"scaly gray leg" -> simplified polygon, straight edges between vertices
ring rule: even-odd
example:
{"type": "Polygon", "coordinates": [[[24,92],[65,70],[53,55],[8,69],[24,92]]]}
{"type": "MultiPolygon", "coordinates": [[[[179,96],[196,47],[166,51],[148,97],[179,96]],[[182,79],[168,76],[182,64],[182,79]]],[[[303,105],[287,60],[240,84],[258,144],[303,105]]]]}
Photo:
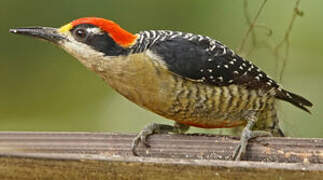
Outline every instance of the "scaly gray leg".
{"type": "Polygon", "coordinates": [[[148,136],[155,134],[162,134],[171,133],[182,134],[186,132],[189,128],[189,126],[175,122],[174,126],[161,124],[153,123],[152,123],[148,125],[133,139],[131,149],[134,155],[137,156],[139,156],[138,155],[135,150],[138,144],[141,143],[147,147],[151,147],[150,146],[147,141],[148,136]]]}
{"type": "Polygon", "coordinates": [[[256,112],[252,111],[248,113],[246,117],[247,121],[247,124],[243,130],[240,139],[240,144],[235,148],[233,156],[233,159],[237,161],[241,160],[242,156],[245,154],[247,145],[249,140],[256,137],[271,136],[272,136],[270,132],[258,130],[254,131],[252,131],[252,129],[256,122],[257,121],[256,112]]]}

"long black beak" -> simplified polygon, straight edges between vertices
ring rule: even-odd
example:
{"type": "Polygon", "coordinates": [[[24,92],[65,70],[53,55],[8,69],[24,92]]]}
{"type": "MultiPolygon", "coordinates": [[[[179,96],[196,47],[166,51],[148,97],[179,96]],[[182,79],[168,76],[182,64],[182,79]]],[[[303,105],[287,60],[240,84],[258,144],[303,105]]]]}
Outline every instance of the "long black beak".
{"type": "Polygon", "coordinates": [[[55,43],[59,42],[61,40],[66,39],[61,35],[60,35],[56,28],[46,27],[26,27],[28,28],[24,28],[10,29],[9,32],[16,34],[18,34],[30,36],[42,39],[55,43]]]}

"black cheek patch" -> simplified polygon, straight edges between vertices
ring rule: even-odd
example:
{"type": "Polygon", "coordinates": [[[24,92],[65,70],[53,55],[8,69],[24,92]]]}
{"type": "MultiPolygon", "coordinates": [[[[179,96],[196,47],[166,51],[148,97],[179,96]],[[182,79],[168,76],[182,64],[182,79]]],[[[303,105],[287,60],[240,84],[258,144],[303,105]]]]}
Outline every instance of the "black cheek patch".
{"type": "Polygon", "coordinates": [[[129,53],[127,49],[123,48],[114,42],[114,41],[110,36],[105,33],[103,34],[94,34],[90,35],[85,43],[92,47],[94,49],[105,54],[107,56],[111,56],[126,55],[129,53]]]}

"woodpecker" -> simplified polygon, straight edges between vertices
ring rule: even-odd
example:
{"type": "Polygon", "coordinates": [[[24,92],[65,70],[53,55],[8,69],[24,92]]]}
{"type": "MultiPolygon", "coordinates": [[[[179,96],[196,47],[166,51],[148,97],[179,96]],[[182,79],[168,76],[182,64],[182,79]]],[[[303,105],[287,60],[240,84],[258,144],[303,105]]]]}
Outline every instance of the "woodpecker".
{"type": "Polygon", "coordinates": [[[95,17],[85,17],[73,21],[59,28],[41,27],[34,27],[10,29],[12,33],[36,37],[54,43],[75,57],[87,68],[95,72],[114,89],[129,100],[140,106],[164,117],[175,121],[174,126],[153,123],[148,125],[137,135],[132,144],[132,153],[137,156],[135,148],[140,143],[149,147],[147,137],[153,134],[162,133],[184,133],[192,126],[203,128],[226,128],[243,126],[239,144],[233,153],[233,159],[238,160],[242,159],[249,139],[260,136],[285,136],[280,128],[275,104],[277,99],[286,101],[307,112],[312,103],[304,98],[284,89],[253,63],[243,58],[222,43],[207,36],[168,30],[149,30],[133,34],[125,30],[113,21],[95,17]]]}

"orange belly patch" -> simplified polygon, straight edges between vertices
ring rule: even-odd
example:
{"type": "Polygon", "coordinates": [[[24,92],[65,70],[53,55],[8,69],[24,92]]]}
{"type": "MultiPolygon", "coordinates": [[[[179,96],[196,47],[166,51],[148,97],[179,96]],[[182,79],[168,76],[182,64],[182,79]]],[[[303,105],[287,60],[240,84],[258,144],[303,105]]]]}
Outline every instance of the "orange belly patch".
{"type": "Polygon", "coordinates": [[[196,127],[201,128],[205,128],[209,129],[214,128],[229,128],[234,127],[241,126],[246,124],[246,122],[242,121],[238,121],[234,122],[224,122],[212,125],[213,124],[201,124],[193,122],[179,122],[179,123],[187,125],[196,127]]]}

